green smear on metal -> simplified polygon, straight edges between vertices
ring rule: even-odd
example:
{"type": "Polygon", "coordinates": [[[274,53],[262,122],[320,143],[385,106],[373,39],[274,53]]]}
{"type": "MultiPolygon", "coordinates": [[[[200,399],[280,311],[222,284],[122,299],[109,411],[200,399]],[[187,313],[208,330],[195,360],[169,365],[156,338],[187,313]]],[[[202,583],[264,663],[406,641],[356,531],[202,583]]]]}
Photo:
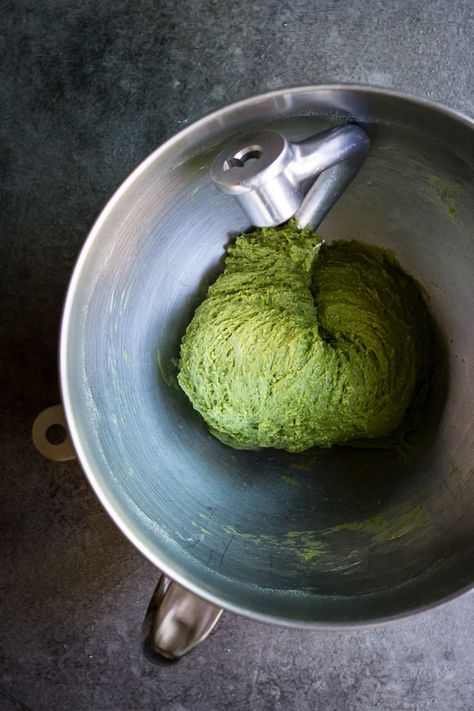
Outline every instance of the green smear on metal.
{"type": "Polygon", "coordinates": [[[331,535],[346,531],[362,532],[370,535],[373,542],[382,543],[402,537],[413,531],[417,527],[422,525],[430,519],[430,515],[422,504],[417,505],[407,510],[405,504],[390,509],[386,514],[379,514],[359,522],[353,522],[341,524],[322,531],[322,535],[331,535]]]}
{"type": "Polygon", "coordinates": [[[312,471],[313,466],[314,462],[307,461],[305,462],[295,462],[290,464],[290,469],[301,471],[309,472],[312,471]]]}
{"type": "Polygon", "coordinates": [[[179,386],[177,380],[176,373],[177,363],[176,359],[172,359],[169,361],[163,362],[163,360],[160,351],[158,350],[156,355],[158,368],[162,378],[167,385],[179,391],[179,386]]]}
{"type": "Polygon", "coordinates": [[[175,531],[175,534],[178,538],[184,542],[190,542],[194,539],[191,537],[183,536],[179,531],[175,531]]]}
{"type": "Polygon", "coordinates": [[[432,522],[433,514],[421,504],[412,505],[403,503],[384,512],[361,521],[344,523],[321,531],[290,531],[280,536],[243,532],[230,525],[222,526],[225,533],[256,546],[279,552],[284,556],[293,555],[296,563],[310,563],[321,570],[343,570],[357,564],[364,557],[369,546],[375,544],[384,544],[408,536],[421,527],[428,527],[432,522]],[[350,546],[343,555],[330,539],[344,533],[344,546],[350,546]]]}
{"type": "Polygon", "coordinates": [[[318,558],[325,553],[327,546],[317,538],[314,531],[291,531],[286,534],[286,545],[284,541],[282,547],[285,548],[285,544],[290,550],[292,550],[299,559],[306,562],[318,558]]]}
{"type": "Polygon", "coordinates": [[[199,512],[198,516],[206,521],[210,521],[210,516],[207,514],[199,512]]]}
{"type": "Polygon", "coordinates": [[[455,223],[457,220],[457,210],[453,200],[456,196],[459,188],[454,184],[447,181],[435,175],[431,174],[426,177],[427,182],[431,185],[434,190],[441,205],[445,207],[450,218],[455,223]]]}
{"type": "Polygon", "coordinates": [[[286,474],[282,476],[282,480],[286,483],[293,486],[298,486],[298,482],[297,481],[294,477],[288,474],[286,474]]]}
{"type": "Polygon", "coordinates": [[[288,532],[281,537],[264,534],[253,534],[240,531],[229,525],[224,525],[223,530],[230,535],[248,541],[257,546],[266,546],[270,548],[276,548],[283,553],[294,555],[297,560],[306,562],[311,561],[323,555],[327,550],[327,545],[319,539],[314,531],[292,531],[288,532]]]}
{"type": "Polygon", "coordinates": [[[455,205],[451,203],[448,203],[447,206],[448,212],[453,222],[457,222],[457,211],[455,205]]]}
{"type": "Polygon", "coordinates": [[[192,526],[198,529],[200,533],[204,536],[205,535],[210,535],[209,531],[205,528],[199,523],[193,520],[192,519],[191,524],[192,526]]]}

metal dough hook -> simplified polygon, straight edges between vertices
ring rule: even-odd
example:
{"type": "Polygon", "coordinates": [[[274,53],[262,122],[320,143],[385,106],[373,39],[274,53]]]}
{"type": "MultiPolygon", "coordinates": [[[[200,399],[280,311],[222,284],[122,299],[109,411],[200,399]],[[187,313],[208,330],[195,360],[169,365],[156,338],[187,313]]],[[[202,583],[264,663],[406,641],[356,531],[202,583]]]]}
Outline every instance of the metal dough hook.
{"type": "Polygon", "coordinates": [[[349,184],[362,165],[369,149],[370,141],[365,131],[358,126],[350,124],[317,134],[300,142],[291,142],[279,132],[272,130],[265,130],[236,139],[225,147],[214,160],[210,171],[211,179],[223,192],[234,195],[254,226],[261,227],[276,226],[295,216],[299,227],[310,225],[315,230],[349,184]],[[306,192],[307,181],[312,178],[317,178],[311,188],[306,192]]]}

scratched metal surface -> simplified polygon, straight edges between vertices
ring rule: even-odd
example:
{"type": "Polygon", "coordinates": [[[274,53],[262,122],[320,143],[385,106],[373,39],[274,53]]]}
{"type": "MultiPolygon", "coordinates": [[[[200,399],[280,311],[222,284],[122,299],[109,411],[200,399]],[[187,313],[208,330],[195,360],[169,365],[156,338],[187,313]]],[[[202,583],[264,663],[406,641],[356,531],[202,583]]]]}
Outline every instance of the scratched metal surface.
{"type": "MultiPolygon", "coordinates": [[[[177,8],[175,3],[66,3],[21,1],[2,4],[5,49],[2,59],[2,235],[1,294],[4,313],[2,342],[2,475],[0,479],[2,562],[0,678],[2,709],[160,708],[165,710],[242,708],[271,709],[471,709],[473,694],[473,599],[472,594],[431,612],[386,627],[342,632],[309,633],[265,626],[228,614],[207,643],[178,665],[165,670],[148,666],[139,653],[139,627],[143,611],[154,587],[156,572],[113,526],[90,491],[77,463],[54,465],[41,460],[30,447],[29,424],[40,409],[58,400],[56,350],[59,319],[69,274],[94,217],[124,176],[162,141],[191,120],[212,109],[261,90],[287,84],[341,80],[382,84],[437,99],[472,115],[471,3],[432,3],[427,14],[422,3],[362,2],[358,8],[349,3],[320,3],[317,8],[307,2],[224,5],[199,1],[177,8]],[[243,33],[242,16],[249,18],[243,33]]],[[[453,462],[452,482],[469,470],[453,462]]],[[[436,184],[425,184],[426,195],[435,200],[436,184]]],[[[454,487],[451,499],[463,507],[462,498],[454,487]]]]}

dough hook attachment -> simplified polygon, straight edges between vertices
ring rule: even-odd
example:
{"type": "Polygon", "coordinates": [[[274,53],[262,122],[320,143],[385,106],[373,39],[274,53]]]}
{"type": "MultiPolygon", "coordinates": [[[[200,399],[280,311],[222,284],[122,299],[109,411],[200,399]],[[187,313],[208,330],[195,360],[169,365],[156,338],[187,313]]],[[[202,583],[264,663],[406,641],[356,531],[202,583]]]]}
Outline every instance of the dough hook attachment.
{"type": "Polygon", "coordinates": [[[253,225],[260,227],[276,226],[295,216],[300,227],[310,225],[315,229],[347,187],[365,160],[370,144],[366,131],[356,125],[351,124],[322,132],[299,142],[291,142],[280,132],[265,129],[253,134],[237,138],[225,147],[214,160],[210,172],[211,178],[219,189],[235,197],[253,225]],[[308,181],[316,179],[313,184],[308,191],[308,181]]]}

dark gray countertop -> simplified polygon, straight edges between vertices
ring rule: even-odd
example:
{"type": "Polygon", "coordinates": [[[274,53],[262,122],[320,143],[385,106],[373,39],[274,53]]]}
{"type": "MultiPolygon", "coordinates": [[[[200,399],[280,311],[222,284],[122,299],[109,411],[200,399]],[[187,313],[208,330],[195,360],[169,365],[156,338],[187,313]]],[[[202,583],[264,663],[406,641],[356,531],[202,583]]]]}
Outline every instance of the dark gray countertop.
{"type": "Polygon", "coordinates": [[[114,0],[6,0],[2,3],[1,76],[1,266],[0,301],[3,313],[0,346],[2,381],[0,507],[1,554],[0,573],[0,709],[159,709],[163,711],[243,709],[347,711],[472,711],[474,707],[474,598],[471,594],[429,612],[388,626],[350,631],[312,633],[267,627],[227,613],[211,638],[176,666],[155,668],[141,657],[138,633],[145,608],[156,581],[156,572],[114,527],[87,486],[78,463],[54,464],[41,459],[30,443],[30,426],[37,412],[59,400],[56,351],[61,307],[74,260],[99,209],[128,172],[164,139],[207,111],[247,95],[282,85],[334,81],[364,82],[398,88],[440,101],[474,115],[473,33],[474,7],[470,0],[401,2],[330,0],[268,0],[261,2],[114,0]]]}

